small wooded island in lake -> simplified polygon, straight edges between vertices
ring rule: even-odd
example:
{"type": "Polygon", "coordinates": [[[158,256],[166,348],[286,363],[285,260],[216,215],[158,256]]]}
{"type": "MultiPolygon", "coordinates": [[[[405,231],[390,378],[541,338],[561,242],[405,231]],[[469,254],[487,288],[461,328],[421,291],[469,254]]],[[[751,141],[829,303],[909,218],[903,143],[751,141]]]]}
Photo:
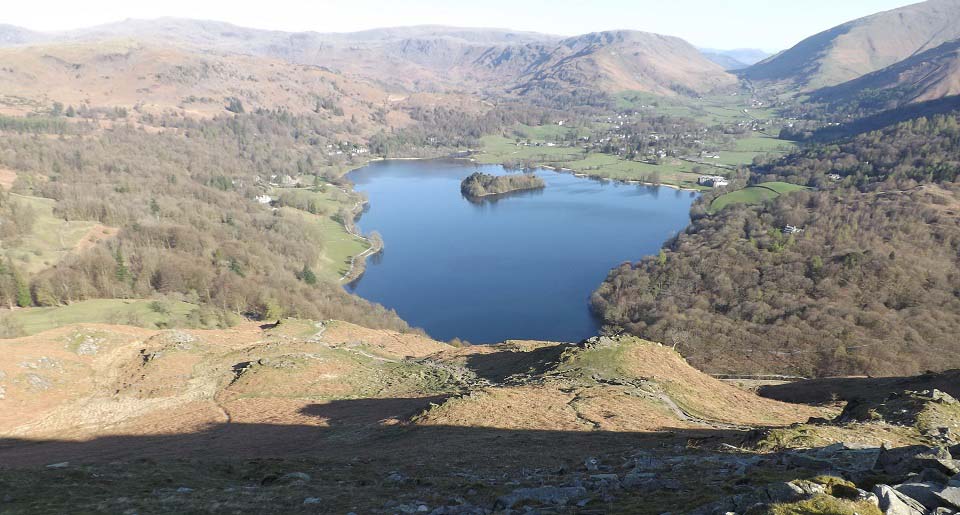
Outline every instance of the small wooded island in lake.
{"type": "Polygon", "coordinates": [[[465,196],[476,198],[503,194],[518,191],[540,189],[546,187],[543,179],[535,175],[528,174],[497,176],[478,172],[472,174],[461,182],[461,191],[465,196]]]}

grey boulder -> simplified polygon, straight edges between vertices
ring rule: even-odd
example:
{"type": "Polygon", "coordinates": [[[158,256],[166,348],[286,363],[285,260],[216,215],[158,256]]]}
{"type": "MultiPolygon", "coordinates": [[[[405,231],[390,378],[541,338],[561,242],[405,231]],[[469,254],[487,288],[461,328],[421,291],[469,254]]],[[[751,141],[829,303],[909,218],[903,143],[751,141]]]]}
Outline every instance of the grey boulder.
{"type": "Polygon", "coordinates": [[[872,492],[879,498],[879,508],[883,511],[885,515],[926,515],[927,511],[925,507],[919,502],[897,491],[891,487],[886,485],[877,485],[872,492]]]}

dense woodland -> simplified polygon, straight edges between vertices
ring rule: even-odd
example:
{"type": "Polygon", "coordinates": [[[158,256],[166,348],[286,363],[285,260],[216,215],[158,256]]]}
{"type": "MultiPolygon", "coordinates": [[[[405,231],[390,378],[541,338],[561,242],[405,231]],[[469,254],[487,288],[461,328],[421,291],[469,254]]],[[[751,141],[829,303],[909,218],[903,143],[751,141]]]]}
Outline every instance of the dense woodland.
{"type": "Polygon", "coordinates": [[[911,121],[836,144],[814,146],[758,169],[754,181],[785,180],[818,188],[791,194],[762,205],[733,205],[712,216],[706,215],[707,195],[694,207],[692,227],[667,244],[661,255],[616,268],[593,296],[593,305],[612,331],[623,330],[675,345],[697,365],[714,372],[779,372],[805,375],[906,374],[960,366],[960,223],[960,186],[956,181],[960,166],[960,114],[911,121]],[[837,182],[826,177],[832,172],[841,176],[837,182]],[[788,224],[803,232],[786,231],[788,224]]]}
{"type": "MultiPolygon", "coordinates": [[[[90,220],[121,229],[117,237],[67,259],[29,279],[9,260],[0,269],[0,299],[4,305],[52,306],[90,298],[140,298],[163,294],[213,306],[226,312],[264,319],[290,315],[350,320],[372,327],[407,328],[393,313],[344,292],[339,285],[309,279],[323,247],[305,220],[259,204],[252,199],[276,176],[320,173],[328,155],[329,135],[306,119],[281,113],[264,112],[205,121],[181,120],[156,133],[123,125],[103,132],[74,127],[63,136],[52,136],[39,124],[6,131],[0,141],[0,166],[20,171],[14,190],[56,199],[55,214],[67,220],[90,220]]],[[[15,246],[17,238],[32,230],[19,202],[0,196],[0,222],[4,246],[15,246]]],[[[337,181],[335,174],[320,180],[337,181]]]]}

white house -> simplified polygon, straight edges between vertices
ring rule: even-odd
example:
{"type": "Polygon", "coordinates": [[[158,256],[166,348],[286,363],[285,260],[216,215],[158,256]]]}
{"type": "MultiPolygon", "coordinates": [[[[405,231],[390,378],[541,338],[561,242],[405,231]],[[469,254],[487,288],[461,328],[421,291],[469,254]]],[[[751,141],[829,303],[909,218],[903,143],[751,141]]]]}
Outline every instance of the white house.
{"type": "Polygon", "coordinates": [[[730,184],[728,179],[722,176],[715,175],[717,176],[700,176],[697,182],[701,185],[714,187],[714,188],[726,186],[730,184]]]}
{"type": "Polygon", "coordinates": [[[268,195],[264,194],[260,195],[258,195],[255,199],[258,203],[266,205],[266,204],[270,204],[272,202],[272,198],[268,195]]]}

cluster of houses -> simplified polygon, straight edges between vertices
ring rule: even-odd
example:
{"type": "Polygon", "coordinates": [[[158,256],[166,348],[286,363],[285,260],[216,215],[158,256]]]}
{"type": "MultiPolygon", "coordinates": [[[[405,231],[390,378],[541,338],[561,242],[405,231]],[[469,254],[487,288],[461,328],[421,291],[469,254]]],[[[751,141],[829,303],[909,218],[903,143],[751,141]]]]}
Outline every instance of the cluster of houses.
{"type": "Polygon", "coordinates": [[[557,143],[551,142],[532,142],[526,141],[528,142],[517,142],[516,145],[518,147],[558,147],[557,143]]]}
{"type": "Polygon", "coordinates": [[[710,186],[715,188],[727,186],[730,184],[729,180],[725,177],[717,175],[704,175],[699,177],[698,184],[705,186],[710,186]]]}
{"type": "Polygon", "coordinates": [[[346,143],[336,144],[327,144],[327,155],[331,157],[347,154],[352,156],[356,156],[369,153],[369,149],[361,145],[346,143]]]}

